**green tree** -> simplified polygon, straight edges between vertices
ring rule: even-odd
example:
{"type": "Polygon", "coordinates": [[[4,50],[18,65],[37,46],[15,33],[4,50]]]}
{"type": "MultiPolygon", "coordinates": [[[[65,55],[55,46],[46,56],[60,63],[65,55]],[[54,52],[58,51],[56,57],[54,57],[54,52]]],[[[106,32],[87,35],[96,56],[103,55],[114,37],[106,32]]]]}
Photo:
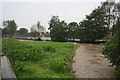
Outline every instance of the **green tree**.
{"type": "Polygon", "coordinates": [[[22,37],[26,37],[28,34],[28,30],[25,28],[19,28],[21,29],[17,31],[18,35],[20,35],[22,37]]]}
{"type": "Polygon", "coordinates": [[[3,28],[2,31],[2,36],[6,36],[10,33],[8,33],[8,29],[7,28],[3,28]]]}
{"type": "Polygon", "coordinates": [[[86,15],[86,20],[81,21],[79,24],[80,29],[79,27],[78,30],[79,28],[79,35],[80,33],[79,38],[80,40],[86,42],[95,42],[93,41],[101,39],[106,36],[107,32],[107,27],[106,26],[107,24],[105,20],[105,15],[106,15],[103,9],[102,7],[101,9],[100,5],[97,9],[93,10],[91,14],[90,15],[86,15]]]}
{"type": "Polygon", "coordinates": [[[85,42],[91,42],[95,40],[94,36],[95,32],[95,31],[92,26],[93,22],[92,24],[92,21],[88,20],[85,20],[81,21],[79,25],[80,25],[79,32],[79,37],[80,41],[85,42]]]}
{"type": "Polygon", "coordinates": [[[54,28],[60,21],[59,16],[52,16],[52,17],[48,24],[49,24],[49,28],[47,29],[51,29],[50,30],[54,28]]]}
{"type": "Polygon", "coordinates": [[[101,6],[104,10],[106,15],[105,18],[105,19],[107,23],[108,33],[109,35],[113,35],[114,31],[113,27],[114,28],[113,24],[114,25],[115,25],[117,21],[118,15],[119,14],[118,11],[118,4],[114,2],[106,1],[102,3],[101,6]]]}
{"type": "Polygon", "coordinates": [[[68,39],[71,39],[69,40],[73,39],[74,40],[76,38],[78,37],[76,37],[77,35],[78,24],[75,22],[70,22],[68,25],[68,39]]]}
{"type": "MultiPolygon", "coordinates": [[[[112,28],[108,30],[111,31],[112,35],[108,35],[108,37],[107,41],[104,46],[105,46],[103,49],[103,53],[107,59],[108,58],[110,60],[111,66],[116,66],[116,72],[115,73],[117,78],[119,78],[118,80],[120,79],[120,7],[120,3],[115,3],[111,5],[114,6],[112,10],[113,10],[111,15],[110,11],[110,10],[109,6],[108,8],[105,8],[107,12],[108,9],[109,12],[108,12],[110,15],[111,16],[107,16],[108,18],[108,20],[109,24],[108,22],[109,27],[110,27],[112,28]],[[113,16],[115,17],[110,17],[113,16]]],[[[107,3],[107,5],[110,5],[110,3],[107,3]]]]}
{"type": "Polygon", "coordinates": [[[67,39],[67,23],[64,21],[60,21],[58,16],[53,16],[49,22],[49,24],[50,28],[49,26],[50,32],[50,36],[53,42],[54,41],[66,41],[67,39]]]}
{"type": "Polygon", "coordinates": [[[117,29],[116,30],[114,34],[116,35],[110,37],[109,39],[105,44],[105,48],[103,50],[103,54],[109,59],[112,64],[111,66],[117,66],[115,67],[120,68],[120,20],[118,20],[116,26],[117,29]]]}
{"type": "Polygon", "coordinates": [[[9,37],[14,37],[12,36],[16,33],[17,29],[17,25],[14,20],[7,20],[2,22],[4,23],[2,24],[4,28],[3,30],[5,34],[9,35],[9,37]]]}

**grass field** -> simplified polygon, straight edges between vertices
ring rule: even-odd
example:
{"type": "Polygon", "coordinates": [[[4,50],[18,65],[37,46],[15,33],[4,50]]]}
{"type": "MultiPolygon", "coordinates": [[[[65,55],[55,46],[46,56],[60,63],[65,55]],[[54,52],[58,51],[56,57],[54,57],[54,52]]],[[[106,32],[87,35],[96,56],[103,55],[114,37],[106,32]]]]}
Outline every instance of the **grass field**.
{"type": "Polygon", "coordinates": [[[2,53],[2,38],[0,38],[0,53],[2,53]]]}
{"type": "Polygon", "coordinates": [[[3,48],[2,49],[4,53],[5,56],[6,54],[9,58],[11,62],[12,66],[13,69],[18,78],[70,78],[74,77],[70,75],[69,70],[72,63],[72,54],[77,46],[77,45],[72,44],[68,43],[62,43],[64,42],[58,43],[60,42],[55,42],[33,41],[20,41],[13,39],[3,39],[2,46],[3,44],[3,48]]]}

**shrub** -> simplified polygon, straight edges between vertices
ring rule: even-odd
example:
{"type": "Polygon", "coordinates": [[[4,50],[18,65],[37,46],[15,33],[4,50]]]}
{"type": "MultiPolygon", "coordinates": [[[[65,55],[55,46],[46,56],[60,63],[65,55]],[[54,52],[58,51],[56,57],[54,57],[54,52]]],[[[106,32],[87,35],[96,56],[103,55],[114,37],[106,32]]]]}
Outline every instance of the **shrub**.
{"type": "Polygon", "coordinates": [[[105,44],[105,48],[103,48],[103,53],[107,59],[108,58],[110,60],[111,66],[115,66],[117,71],[116,70],[116,75],[119,79],[120,77],[120,28],[119,24],[120,26],[120,21],[118,21],[118,22],[115,27],[116,27],[115,34],[114,32],[113,36],[111,36],[105,44]]]}
{"type": "Polygon", "coordinates": [[[55,52],[56,51],[55,48],[54,48],[50,46],[45,46],[47,47],[43,47],[44,50],[50,52],[55,52]]]}
{"type": "Polygon", "coordinates": [[[115,75],[118,76],[116,77],[120,79],[120,69],[117,69],[115,73],[115,75]]]}

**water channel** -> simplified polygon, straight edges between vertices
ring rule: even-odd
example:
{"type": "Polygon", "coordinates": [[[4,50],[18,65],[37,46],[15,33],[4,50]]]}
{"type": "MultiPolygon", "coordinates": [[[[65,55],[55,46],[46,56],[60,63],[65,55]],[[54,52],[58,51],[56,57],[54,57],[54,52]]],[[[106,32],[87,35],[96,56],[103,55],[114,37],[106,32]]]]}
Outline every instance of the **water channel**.
{"type": "Polygon", "coordinates": [[[109,66],[110,63],[109,62],[104,56],[103,54],[102,56],[101,50],[103,46],[102,46],[98,44],[82,44],[84,43],[80,44],[80,47],[76,50],[76,54],[73,59],[74,59],[74,62],[72,66],[73,67],[73,71],[77,79],[78,78],[112,78],[116,77],[114,75],[114,70],[115,72],[114,68],[110,67],[109,66]]]}

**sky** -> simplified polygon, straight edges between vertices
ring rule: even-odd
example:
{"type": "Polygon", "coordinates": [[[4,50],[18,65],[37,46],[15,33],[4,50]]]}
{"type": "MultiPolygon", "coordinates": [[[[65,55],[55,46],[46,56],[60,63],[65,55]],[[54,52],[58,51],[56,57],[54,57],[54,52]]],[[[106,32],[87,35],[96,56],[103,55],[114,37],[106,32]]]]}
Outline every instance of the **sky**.
{"type": "Polygon", "coordinates": [[[44,26],[47,30],[49,26],[48,23],[52,16],[55,15],[60,16],[58,17],[62,20],[64,20],[68,23],[71,22],[75,22],[79,23],[81,20],[85,19],[85,15],[89,15],[92,11],[93,10],[99,6],[102,1],[106,1],[104,0],[84,0],[84,3],[83,0],[38,0],[40,1],[36,0],[2,0],[0,3],[0,14],[0,18],[3,18],[0,21],[1,25],[3,20],[15,20],[19,28],[26,28],[30,30],[31,26],[37,23],[37,21],[40,21],[42,26],[44,26]]]}

